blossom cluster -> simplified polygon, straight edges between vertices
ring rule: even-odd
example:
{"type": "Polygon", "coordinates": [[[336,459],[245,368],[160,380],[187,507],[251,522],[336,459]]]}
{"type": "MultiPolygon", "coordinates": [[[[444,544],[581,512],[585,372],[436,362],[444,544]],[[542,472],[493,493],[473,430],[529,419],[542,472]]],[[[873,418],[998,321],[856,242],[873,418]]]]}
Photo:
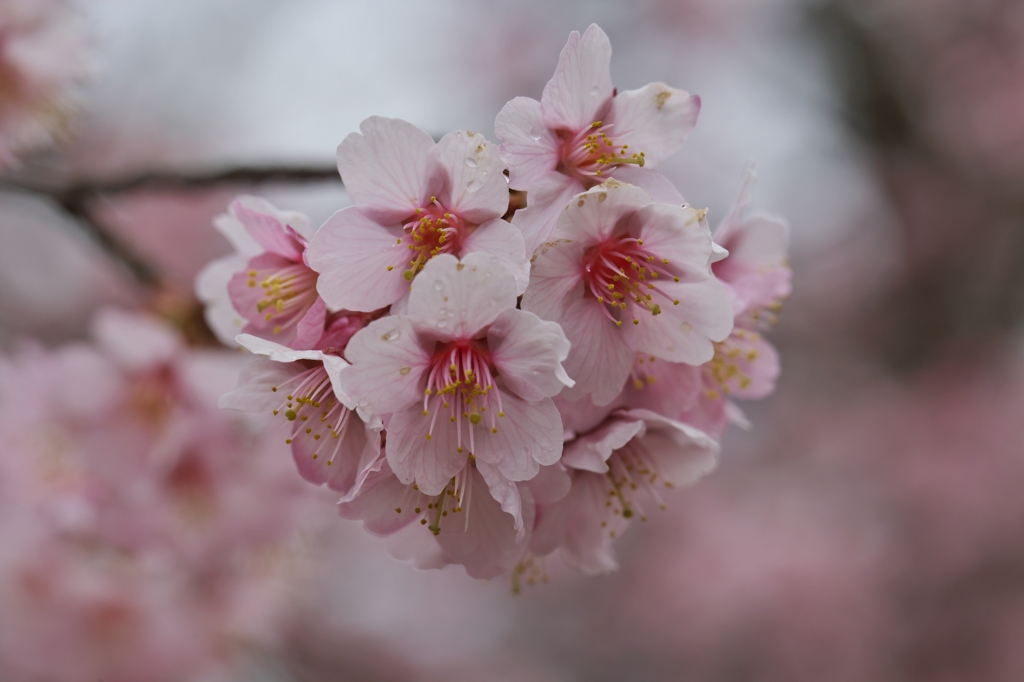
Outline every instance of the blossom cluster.
{"type": "Polygon", "coordinates": [[[281,553],[306,502],[305,487],[273,440],[262,438],[238,415],[215,410],[217,397],[231,386],[238,369],[228,352],[188,350],[173,330],[148,315],[101,309],[94,319],[93,341],[70,344],[53,351],[27,341],[0,360],[0,432],[5,447],[0,470],[0,678],[19,680],[138,682],[199,678],[228,671],[249,645],[275,640],[285,613],[281,553]]]}
{"type": "Polygon", "coordinates": [[[338,168],[352,202],[314,231],[308,219],[253,197],[240,197],[215,224],[237,252],[206,267],[196,285],[210,324],[221,339],[260,356],[219,404],[278,420],[302,477],[339,493],[339,514],[390,540],[394,553],[427,568],[460,563],[473,578],[531,571],[536,559],[557,552],[567,564],[589,574],[616,568],[610,542],[663,501],[663,490],[692,483],[715,467],[725,425],[746,422],[731,398],[762,398],[774,390],[779,357],[762,335],[789,293],[788,228],[778,217],[746,213],[754,187],[749,171],[736,205],[712,236],[705,210],[691,206],[655,167],[680,148],[698,120],[700,98],[659,82],[621,93],[610,82],[611,45],[602,30],[593,24],[583,35],[573,32],[539,101],[518,96],[495,119],[496,145],[477,132],[455,131],[438,140],[406,121],[371,116],[338,146],[338,168]],[[526,208],[510,211],[510,189],[526,196],[526,208]]]}

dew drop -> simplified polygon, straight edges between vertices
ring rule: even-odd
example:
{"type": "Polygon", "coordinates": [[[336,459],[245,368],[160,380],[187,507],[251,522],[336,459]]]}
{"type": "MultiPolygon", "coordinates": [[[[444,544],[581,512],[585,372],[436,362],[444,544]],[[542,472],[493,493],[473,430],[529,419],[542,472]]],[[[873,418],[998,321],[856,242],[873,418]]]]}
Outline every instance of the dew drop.
{"type": "Polygon", "coordinates": [[[596,85],[591,88],[590,95],[596,97],[599,93],[599,89],[596,85]]]}
{"type": "Polygon", "coordinates": [[[437,323],[438,328],[443,328],[447,327],[448,323],[446,320],[442,320],[437,323]]]}
{"type": "Polygon", "coordinates": [[[434,289],[437,291],[442,291],[443,287],[443,285],[439,282],[435,282],[434,285],[434,289]]]}
{"type": "Polygon", "coordinates": [[[466,157],[465,162],[466,166],[470,168],[476,168],[478,165],[477,161],[471,157],[466,157]]]}
{"type": "Polygon", "coordinates": [[[381,336],[381,339],[385,341],[395,340],[395,339],[399,338],[400,334],[399,330],[391,330],[381,336]]]}

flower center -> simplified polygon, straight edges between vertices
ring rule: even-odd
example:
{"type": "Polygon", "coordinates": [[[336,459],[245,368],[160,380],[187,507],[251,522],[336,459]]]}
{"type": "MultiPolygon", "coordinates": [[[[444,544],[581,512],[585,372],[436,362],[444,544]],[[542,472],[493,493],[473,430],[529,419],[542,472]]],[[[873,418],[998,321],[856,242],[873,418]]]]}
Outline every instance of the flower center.
{"type": "Polygon", "coordinates": [[[352,413],[335,397],[329,377],[323,365],[319,363],[313,367],[272,388],[272,393],[285,395],[273,411],[274,416],[282,415],[292,424],[290,437],[284,442],[290,445],[296,439],[303,438],[314,441],[312,459],[317,459],[322,455],[318,450],[323,449],[327,459],[326,465],[331,466],[341,447],[344,434],[352,413]]]}
{"type": "Polygon", "coordinates": [[[484,341],[455,341],[446,345],[436,355],[426,383],[423,416],[433,415],[426,438],[431,439],[438,415],[443,410],[448,412],[449,420],[457,425],[457,452],[463,452],[463,424],[465,420],[470,452],[475,450],[474,427],[479,425],[489,410],[490,431],[497,434],[497,419],[503,417],[501,395],[494,382],[494,378],[484,341]]]}
{"type": "Polygon", "coordinates": [[[564,131],[559,132],[562,153],[560,171],[578,178],[586,184],[590,182],[597,184],[594,178],[599,178],[618,166],[626,164],[634,164],[642,168],[645,164],[645,152],[633,153],[628,151],[628,144],[618,145],[609,134],[612,124],[604,125],[602,121],[595,121],[591,125],[574,135],[564,131]]]}
{"type": "Polygon", "coordinates": [[[318,294],[316,289],[317,273],[300,263],[294,263],[283,267],[249,270],[247,285],[251,288],[261,287],[262,297],[255,302],[255,315],[251,311],[247,317],[256,327],[263,328],[273,326],[273,333],[278,334],[285,328],[295,325],[316,301],[318,294]]]}
{"type": "Polygon", "coordinates": [[[715,353],[711,361],[702,367],[704,385],[709,386],[704,393],[712,400],[749,387],[752,382],[744,366],[755,361],[759,354],[753,344],[761,338],[757,332],[749,331],[738,327],[726,340],[715,344],[715,353]]]}
{"type": "Polygon", "coordinates": [[[468,460],[461,471],[454,476],[440,494],[432,496],[424,495],[415,484],[408,485],[395,510],[396,514],[411,514],[420,518],[419,523],[436,535],[440,534],[443,525],[446,532],[468,531],[469,514],[472,492],[472,460],[468,460]],[[463,524],[457,524],[448,521],[450,516],[465,512],[463,524]]]}
{"type": "Polygon", "coordinates": [[[468,226],[457,216],[447,211],[434,195],[427,206],[417,209],[414,217],[404,225],[407,234],[397,241],[400,245],[403,241],[411,252],[410,268],[403,274],[409,282],[425,265],[430,258],[442,253],[449,253],[456,249],[461,240],[465,236],[468,226]]]}
{"type": "Polygon", "coordinates": [[[631,316],[634,325],[640,323],[640,313],[649,313],[654,316],[661,314],[662,308],[655,298],[677,306],[680,301],[667,294],[659,284],[668,280],[678,282],[679,278],[670,266],[669,259],[659,259],[643,247],[643,240],[629,237],[611,239],[588,250],[583,256],[584,280],[590,292],[603,306],[606,316],[618,326],[623,325],[619,316],[631,316]]]}

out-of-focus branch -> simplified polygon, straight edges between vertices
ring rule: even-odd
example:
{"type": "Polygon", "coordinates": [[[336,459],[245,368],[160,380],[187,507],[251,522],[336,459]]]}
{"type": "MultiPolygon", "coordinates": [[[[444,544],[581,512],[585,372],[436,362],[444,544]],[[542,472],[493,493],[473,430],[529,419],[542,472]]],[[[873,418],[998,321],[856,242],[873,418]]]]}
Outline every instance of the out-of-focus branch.
{"type": "Polygon", "coordinates": [[[206,189],[229,184],[247,185],[273,183],[281,184],[324,181],[341,182],[335,166],[264,166],[235,168],[199,173],[149,172],[117,178],[98,180],[81,180],[63,185],[52,185],[14,180],[0,180],[0,187],[48,198],[62,208],[105,252],[123,265],[139,283],[149,288],[155,288],[160,280],[158,270],[138,254],[131,246],[96,219],[91,211],[93,202],[101,198],[118,196],[146,190],[177,192],[206,189]]]}

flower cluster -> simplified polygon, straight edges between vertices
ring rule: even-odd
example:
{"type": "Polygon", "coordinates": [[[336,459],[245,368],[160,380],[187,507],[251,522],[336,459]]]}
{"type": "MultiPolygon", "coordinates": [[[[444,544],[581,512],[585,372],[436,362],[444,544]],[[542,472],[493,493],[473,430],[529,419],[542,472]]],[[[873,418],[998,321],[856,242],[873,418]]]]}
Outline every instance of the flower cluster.
{"type": "Polygon", "coordinates": [[[261,199],[240,198],[216,224],[238,250],[201,273],[197,288],[217,335],[260,355],[220,405],[264,414],[278,421],[304,479],[337,491],[341,516],[362,521],[369,533],[391,536],[394,552],[426,568],[460,563],[473,578],[525,573],[556,550],[568,564],[590,574],[613,569],[610,541],[662,501],[663,489],[689,484],[716,466],[719,439],[728,421],[744,421],[729,397],[760,398],[771,392],[778,372],[777,353],[760,335],[789,292],[786,224],[767,215],[745,215],[754,179],[750,172],[736,206],[712,236],[705,209],[693,208],[654,167],[680,147],[697,122],[700,98],[658,82],[620,94],[610,82],[610,41],[597,25],[571,35],[540,101],[516,97],[496,117],[497,146],[478,133],[459,131],[435,139],[405,121],[371,116],[338,147],[338,168],[354,205],[337,212],[315,233],[304,216],[279,211],[261,199]],[[510,211],[510,189],[527,195],[526,209],[510,211]]]}
{"type": "Polygon", "coordinates": [[[282,456],[280,444],[261,437],[234,415],[214,409],[218,398],[238,373],[228,353],[187,350],[169,328],[147,316],[103,310],[94,318],[94,342],[70,344],[52,352],[28,343],[0,360],[0,428],[4,446],[0,478],[0,678],[26,680],[135,682],[198,678],[230,667],[249,645],[277,638],[285,595],[275,554],[281,550],[305,504],[304,487],[282,456]]]}

